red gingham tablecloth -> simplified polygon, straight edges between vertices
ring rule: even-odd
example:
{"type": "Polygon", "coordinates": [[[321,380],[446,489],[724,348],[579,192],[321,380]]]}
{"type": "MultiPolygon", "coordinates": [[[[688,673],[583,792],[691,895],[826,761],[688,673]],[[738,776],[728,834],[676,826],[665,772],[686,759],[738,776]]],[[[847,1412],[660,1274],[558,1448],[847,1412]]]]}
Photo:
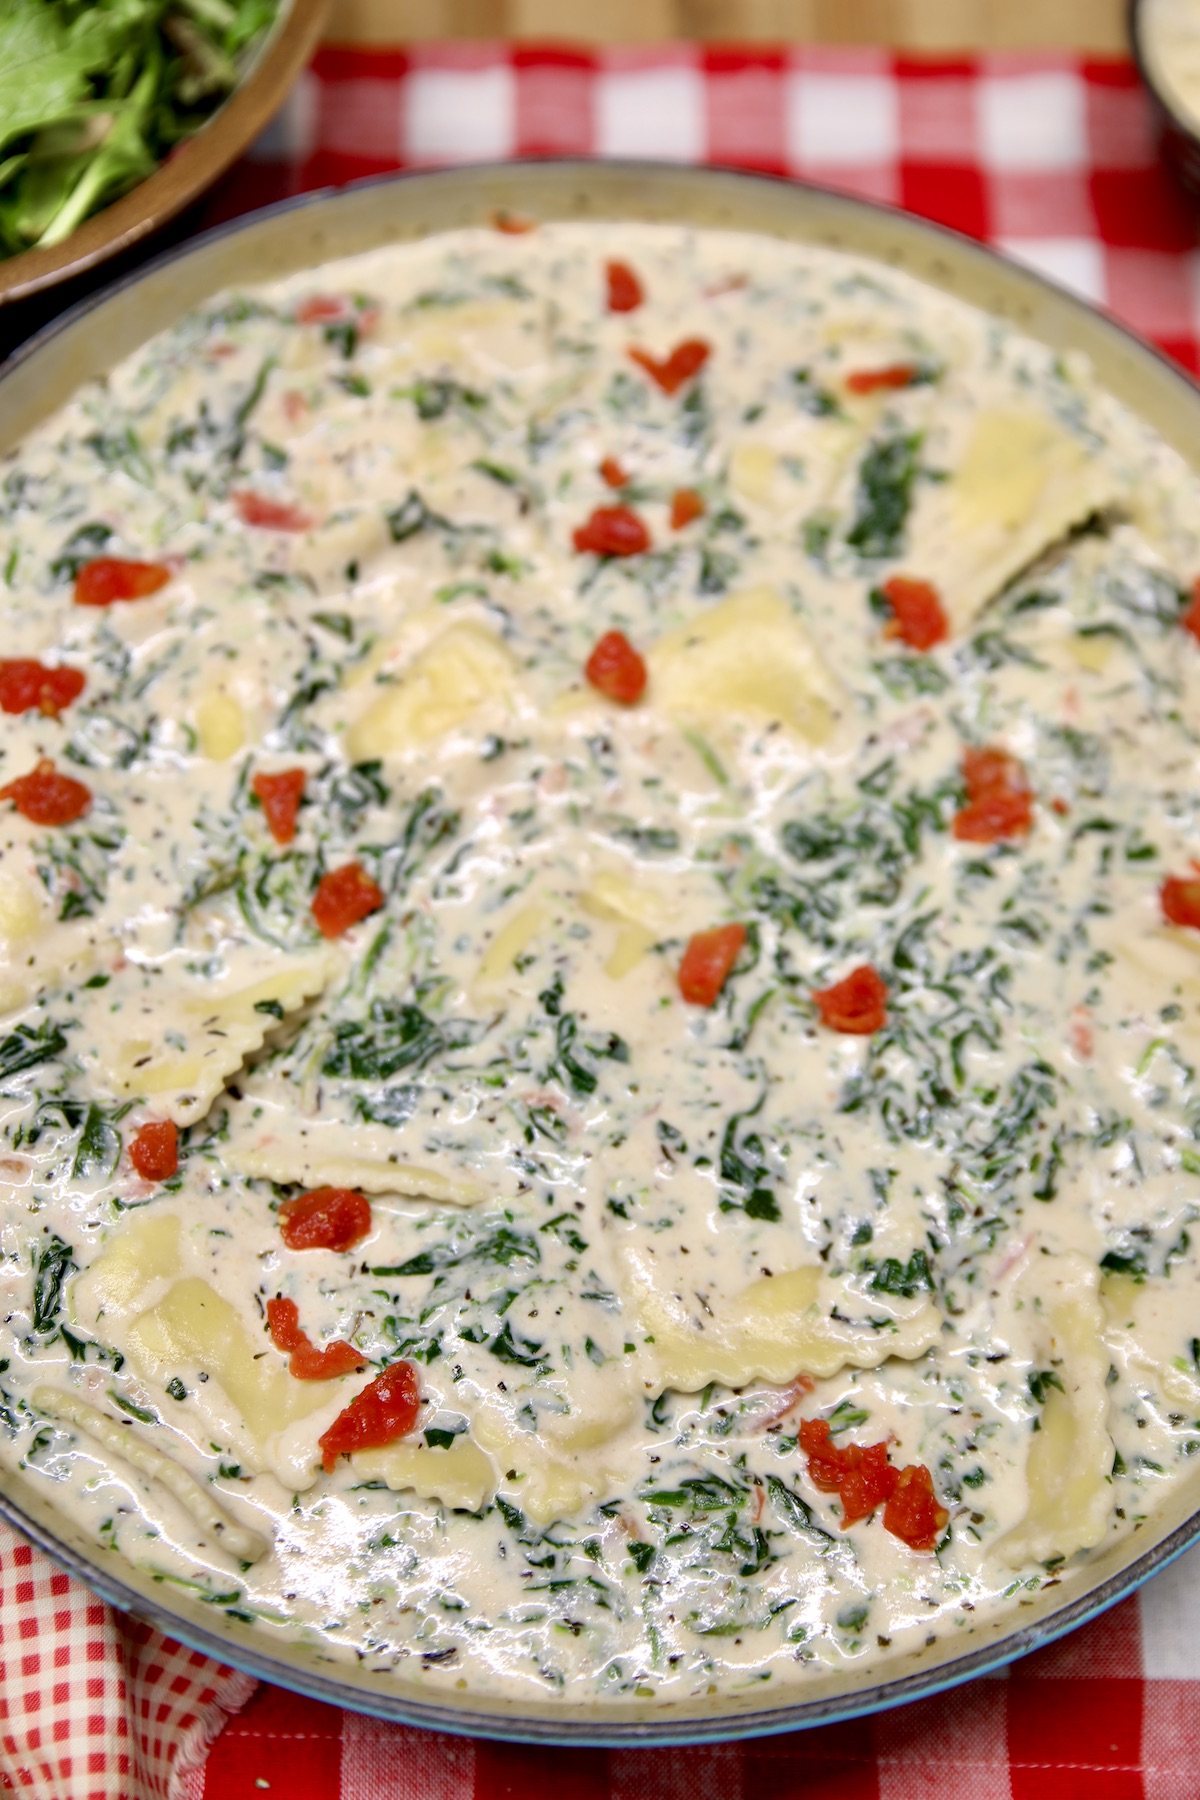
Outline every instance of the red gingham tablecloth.
{"type": "MultiPolygon", "coordinates": [[[[991,1678],[873,1719],[754,1743],[652,1751],[562,1750],[447,1738],[356,1716],[253,1683],[111,1612],[0,1526],[0,1784],[28,1800],[254,1800],[532,1800],[553,1788],[557,1800],[1193,1800],[1200,1795],[1200,1548],[1099,1620],[991,1678]]],[[[1037,56],[920,60],[863,50],[668,47],[589,51],[456,43],[392,50],[323,49],[271,130],[208,203],[206,224],[289,194],[394,168],[530,155],[632,156],[723,163],[808,179],[909,208],[987,240],[1123,319],[1193,370],[1200,369],[1200,237],[1196,213],[1158,163],[1150,110],[1126,61],[1037,56]]]]}

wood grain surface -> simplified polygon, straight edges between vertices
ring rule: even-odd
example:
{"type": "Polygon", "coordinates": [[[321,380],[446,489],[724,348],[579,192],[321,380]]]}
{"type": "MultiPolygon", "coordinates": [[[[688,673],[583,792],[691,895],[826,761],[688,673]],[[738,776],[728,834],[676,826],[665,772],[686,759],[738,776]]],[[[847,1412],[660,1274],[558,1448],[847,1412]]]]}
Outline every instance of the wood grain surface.
{"type": "Polygon", "coordinates": [[[973,49],[1066,48],[1099,52],[1121,51],[1125,46],[1123,0],[334,0],[327,35],[333,41],[386,44],[433,38],[493,38],[571,40],[594,44],[675,40],[766,42],[830,42],[883,45],[931,51],[973,49]]]}

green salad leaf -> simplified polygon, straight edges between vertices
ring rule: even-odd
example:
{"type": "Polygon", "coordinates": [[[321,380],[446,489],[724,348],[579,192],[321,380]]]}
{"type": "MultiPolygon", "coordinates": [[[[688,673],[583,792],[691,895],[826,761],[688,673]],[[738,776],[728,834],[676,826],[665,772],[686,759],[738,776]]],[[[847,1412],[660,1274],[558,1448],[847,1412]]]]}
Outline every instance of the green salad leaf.
{"type": "Polygon", "coordinates": [[[146,178],[176,145],[199,129],[234,89],[276,13],[280,0],[0,0],[0,256],[62,242],[87,218],[146,178]]]}

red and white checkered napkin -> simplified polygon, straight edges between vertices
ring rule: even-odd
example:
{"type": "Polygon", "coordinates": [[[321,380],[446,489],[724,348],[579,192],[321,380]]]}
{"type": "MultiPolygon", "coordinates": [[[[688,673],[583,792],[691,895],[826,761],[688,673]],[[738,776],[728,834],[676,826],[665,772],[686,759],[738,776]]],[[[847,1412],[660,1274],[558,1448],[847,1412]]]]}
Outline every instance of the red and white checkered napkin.
{"type": "MultiPolygon", "coordinates": [[[[450,1738],[377,1722],[262,1686],[203,1754],[225,1716],[243,1706],[254,1684],[108,1611],[0,1525],[0,1784],[30,1800],[254,1800],[265,1791],[296,1800],[535,1800],[546,1790],[568,1800],[1200,1800],[1200,1550],[1192,1553],[1110,1614],[997,1676],[877,1718],[756,1743],[647,1751],[557,1750],[450,1738]]],[[[524,155],[620,155],[730,164],[813,180],[912,209],[989,241],[1117,315],[1194,370],[1200,367],[1200,261],[1196,215],[1157,161],[1150,113],[1128,63],[1052,57],[918,61],[871,51],[666,48],[598,52],[463,44],[374,51],[322,50],[273,128],[212,199],[210,223],[291,193],[389,169],[524,155]]]]}
{"type": "Polygon", "coordinates": [[[1151,110],[1129,61],[1055,55],[917,59],[869,49],[672,46],[596,50],[459,43],[386,50],[323,48],[268,135],[220,191],[210,217],[226,216],[288,193],[391,169],[542,155],[658,158],[679,163],[719,163],[808,180],[921,213],[995,245],[1114,314],[1193,369],[1200,369],[1200,268],[1196,211],[1160,164],[1151,110]]]}
{"type": "Polygon", "coordinates": [[[0,1524],[0,1784],[4,1790],[33,1800],[168,1800],[187,1791],[179,1784],[185,1772],[197,1769],[229,1713],[241,1707],[254,1691],[254,1681],[187,1649],[141,1623],[109,1609],[8,1528],[0,1524]]]}
{"type": "Polygon", "coordinates": [[[1194,1800],[1200,1789],[1200,1554],[1194,1553],[1101,1619],[1005,1671],[933,1699],[865,1720],[757,1742],[641,1751],[571,1750],[459,1739],[371,1720],[262,1685],[204,1753],[226,1714],[242,1707],[255,1684],[112,1613],[0,1525],[0,1789],[28,1800],[258,1800],[263,1793],[293,1800],[535,1800],[552,1791],[556,1800],[1194,1800]]]}

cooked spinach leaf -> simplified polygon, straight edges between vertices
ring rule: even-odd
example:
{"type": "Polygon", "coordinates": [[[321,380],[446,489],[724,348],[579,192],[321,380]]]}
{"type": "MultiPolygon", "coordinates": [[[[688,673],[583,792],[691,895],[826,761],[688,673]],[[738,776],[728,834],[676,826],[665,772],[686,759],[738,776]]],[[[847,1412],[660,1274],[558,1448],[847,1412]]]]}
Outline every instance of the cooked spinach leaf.
{"type": "Polygon", "coordinates": [[[932,1289],[933,1283],[926,1252],[919,1248],[912,1252],[906,1263],[894,1257],[888,1257],[877,1266],[871,1285],[872,1290],[911,1299],[920,1288],[932,1289]]]}
{"type": "Polygon", "coordinates": [[[364,1020],[339,1020],[322,1064],[322,1073],[364,1081],[386,1081],[402,1069],[421,1069],[442,1050],[459,1048],[471,1039],[472,1027],[461,1022],[436,1023],[417,1005],[380,998],[373,1001],[364,1020]]]}
{"type": "Polygon", "coordinates": [[[82,1125],[72,1172],[75,1179],[105,1178],[114,1171],[120,1158],[122,1147],[122,1137],[111,1116],[105,1113],[95,1102],[88,1105],[82,1125]]]}
{"type": "Polygon", "coordinates": [[[912,499],[912,491],[919,469],[918,455],[921,442],[920,435],[910,434],[887,437],[871,444],[859,468],[855,514],[846,541],[864,558],[879,559],[894,557],[900,552],[912,499]]]}
{"type": "Polygon", "coordinates": [[[61,1028],[52,1020],[46,1020],[38,1027],[22,1024],[0,1042],[0,1081],[60,1056],[67,1048],[67,1040],[61,1028]]]}
{"type": "Polygon", "coordinates": [[[67,1277],[76,1267],[73,1248],[56,1235],[51,1235],[39,1256],[34,1280],[32,1322],[35,1331],[44,1334],[53,1333],[58,1327],[58,1317],[61,1305],[63,1285],[67,1277]]]}

